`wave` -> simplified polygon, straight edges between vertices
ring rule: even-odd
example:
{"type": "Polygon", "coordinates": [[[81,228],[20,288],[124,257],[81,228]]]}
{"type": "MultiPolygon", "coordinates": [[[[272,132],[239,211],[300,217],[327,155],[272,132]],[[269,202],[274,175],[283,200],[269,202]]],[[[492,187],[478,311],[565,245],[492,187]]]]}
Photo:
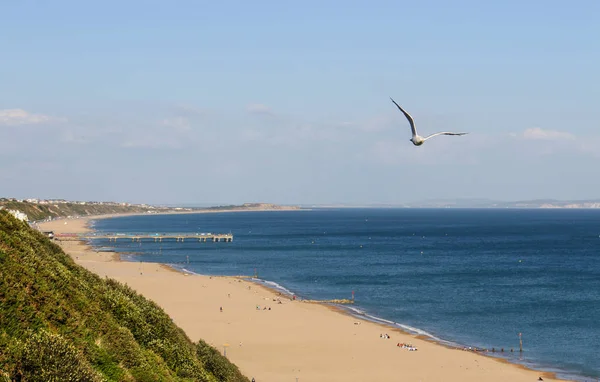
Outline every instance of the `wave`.
{"type": "Polygon", "coordinates": [[[119,252],[120,258],[123,261],[134,262],[138,262],[140,261],[136,260],[136,255],[132,253],[119,252]]]}
{"type": "Polygon", "coordinates": [[[411,332],[418,335],[424,336],[437,342],[455,347],[460,347],[459,343],[455,343],[450,341],[444,340],[428,332],[408,325],[397,323],[394,324],[405,330],[409,332],[411,332]]]}
{"type": "MultiPolygon", "coordinates": [[[[442,339],[424,330],[380,317],[372,315],[361,309],[340,304],[333,304],[346,311],[351,315],[355,317],[364,319],[373,322],[398,328],[411,334],[423,336],[438,343],[454,347],[463,347],[463,345],[442,339]]],[[[296,294],[276,282],[252,277],[249,280],[256,283],[265,285],[267,287],[281,291],[285,294],[291,296],[296,294]]]]}
{"type": "Polygon", "coordinates": [[[256,283],[263,284],[272,289],[275,289],[281,291],[285,294],[291,296],[295,295],[295,293],[275,282],[258,278],[251,277],[249,280],[256,283]]]}
{"type": "Polygon", "coordinates": [[[343,305],[339,305],[340,308],[349,312],[353,316],[357,318],[361,318],[369,321],[393,327],[399,328],[406,332],[416,335],[420,335],[439,343],[450,346],[455,347],[463,347],[457,343],[456,343],[442,339],[424,330],[400,323],[369,314],[363,310],[356,308],[343,305]]]}
{"type": "Polygon", "coordinates": [[[177,271],[182,272],[189,274],[196,275],[202,275],[202,274],[192,271],[186,268],[184,265],[175,263],[167,263],[164,265],[166,265],[172,268],[177,271]]]}
{"type": "Polygon", "coordinates": [[[351,307],[345,307],[346,309],[351,311],[357,314],[363,316],[367,314],[362,310],[357,308],[351,307]]]}

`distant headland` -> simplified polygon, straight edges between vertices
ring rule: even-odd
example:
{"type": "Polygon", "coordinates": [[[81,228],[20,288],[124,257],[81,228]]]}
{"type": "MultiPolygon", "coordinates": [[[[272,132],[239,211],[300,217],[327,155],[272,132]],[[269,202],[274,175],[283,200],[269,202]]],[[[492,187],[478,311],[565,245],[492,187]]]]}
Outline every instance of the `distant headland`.
{"type": "Polygon", "coordinates": [[[60,199],[28,199],[0,198],[0,209],[5,209],[21,220],[34,221],[66,217],[76,217],[98,215],[129,214],[190,213],[198,212],[253,211],[290,210],[298,210],[302,208],[295,206],[285,206],[267,203],[245,203],[241,205],[223,205],[208,207],[167,206],[143,204],[135,204],[123,202],[71,201],[60,199]]]}

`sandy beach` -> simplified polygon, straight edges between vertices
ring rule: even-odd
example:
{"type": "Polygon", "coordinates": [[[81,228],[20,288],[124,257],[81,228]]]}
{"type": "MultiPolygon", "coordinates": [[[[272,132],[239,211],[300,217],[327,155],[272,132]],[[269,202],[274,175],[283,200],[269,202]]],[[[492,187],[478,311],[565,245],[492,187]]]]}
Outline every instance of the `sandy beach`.
{"type": "MultiPolygon", "coordinates": [[[[442,346],[392,328],[359,319],[339,312],[325,305],[292,300],[273,291],[235,277],[214,277],[184,274],[161,264],[122,262],[111,252],[95,252],[83,242],[60,242],[77,263],[103,277],[109,277],[127,284],[162,307],[193,341],[203,339],[227,355],[245,375],[259,382],[356,381],[509,381],[516,382],[537,381],[541,375],[545,381],[559,381],[551,375],[531,370],[480,354],[442,346]],[[396,345],[400,343],[410,344],[418,350],[414,352],[396,345]],[[380,338],[387,333],[390,339],[380,338]]],[[[58,233],[86,232],[89,218],[58,220],[40,224],[40,228],[58,233]]]]}

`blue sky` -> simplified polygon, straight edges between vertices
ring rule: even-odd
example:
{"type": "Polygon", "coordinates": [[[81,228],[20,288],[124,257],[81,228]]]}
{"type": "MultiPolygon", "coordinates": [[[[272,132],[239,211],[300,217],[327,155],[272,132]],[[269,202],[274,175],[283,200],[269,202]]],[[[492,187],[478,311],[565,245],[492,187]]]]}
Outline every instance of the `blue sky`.
{"type": "Polygon", "coordinates": [[[577,199],[600,198],[600,1],[507,1],[490,4],[480,1],[314,1],[294,2],[272,1],[161,1],[58,2],[10,1],[0,2],[0,196],[108,200],[156,203],[235,203],[261,201],[279,203],[399,203],[431,198],[482,197],[507,200],[539,198],[577,199]],[[441,130],[469,131],[469,136],[436,138],[417,148],[411,144],[408,123],[389,100],[390,95],[413,115],[422,136],[441,130]]]}

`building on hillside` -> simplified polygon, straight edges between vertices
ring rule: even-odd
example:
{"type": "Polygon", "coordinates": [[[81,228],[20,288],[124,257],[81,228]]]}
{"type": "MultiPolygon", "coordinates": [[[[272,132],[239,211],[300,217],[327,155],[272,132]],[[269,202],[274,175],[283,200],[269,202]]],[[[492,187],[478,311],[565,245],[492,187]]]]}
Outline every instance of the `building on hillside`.
{"type": "Polygon", "coordinates": [[[14,216],[16,218],[22,221],[29,221],[28,216],[24,213],[20,211],[16,210],[8,210],[8,212],[14,216]]]}

